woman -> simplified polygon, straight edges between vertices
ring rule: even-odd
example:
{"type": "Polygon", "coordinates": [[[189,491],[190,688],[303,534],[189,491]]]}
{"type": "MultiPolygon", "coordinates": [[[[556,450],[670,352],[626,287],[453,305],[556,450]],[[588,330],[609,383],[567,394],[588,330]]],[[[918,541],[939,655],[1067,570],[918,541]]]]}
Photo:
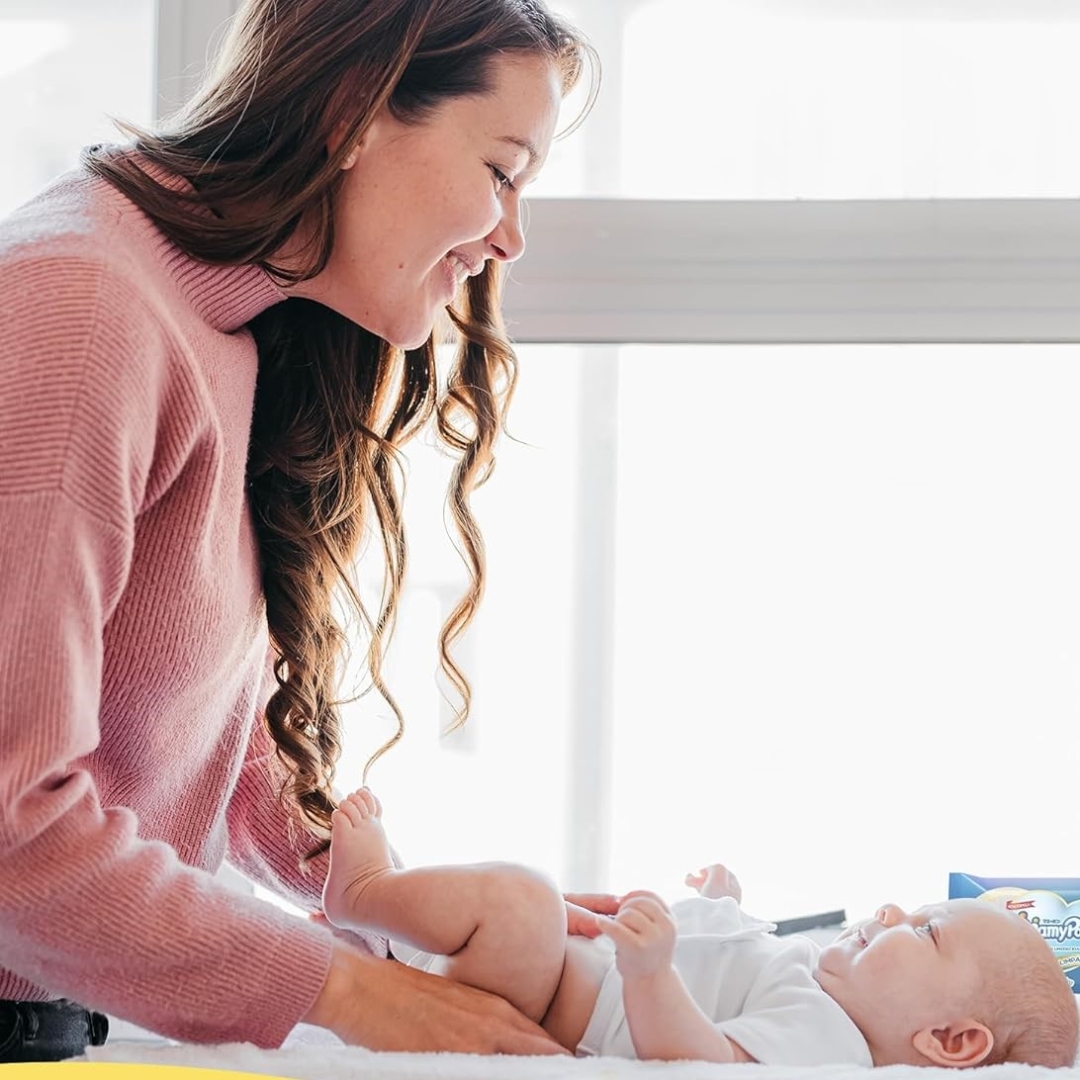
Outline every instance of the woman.
{"type": "Polygon", "coordinates": [[[299,1020],[329,1028],[345,1041],[375,1048],[540,1053],[557,1049],[537,1027],[498,999],[392,963],[379,938],[349,941],[224,888],[211,876],[226,855],[249,876],[315,911],[325,876],[334,765],[340,749],[336,665],[344,639],[330,600],[347,589],[369,634],[372,683],[394,704],[379,674],[407,562],[395,451],[434,414],[441,437],[461,458],[448,497],[470,568],[471,587],[441,633],[440,656],[468,711],[469,686],[449,655],[481,597],[485,563],[468,496],[489,472],[516,368],[498,316],[499,271],[523,251],[518,199],[545,159],[563,97],[579,78],[589,46],[535,0],[246,0],[204,89],[163,131],[130,131],[131,147],[90,147],[81,165],[0,226],[0,590],[6,608],[0,655],[0,1061],[68,1057],[101,1038],[102,1010],[178,1040],[278,1045],[299,1020]],[[348,579],[364,530],[381,535],[386,587],[378,611],[367,612],[348,579]],[[446,309],[460,347],[446,393],[436,402],[433,330],[446,309]]]}

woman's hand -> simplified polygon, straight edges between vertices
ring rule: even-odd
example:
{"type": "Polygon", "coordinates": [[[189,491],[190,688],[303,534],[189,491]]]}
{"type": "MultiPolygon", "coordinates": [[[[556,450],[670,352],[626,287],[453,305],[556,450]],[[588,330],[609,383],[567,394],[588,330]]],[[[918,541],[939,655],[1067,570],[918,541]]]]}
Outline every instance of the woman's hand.
{"type": "Polygon", "coordinates": [[[347,1044],[388,1051],[537,1055],[566,1054],[566,1050],[501,997],[392,961],[363,955],[341,944],[335,944],[331,967],[324,987],[303,1021],[329,1029],[347,1044]]]}
{"type": "Polygon", "coordinates": [[[570,893],[564,895],[567,910],[568,934],[593,938],[602,934],[602,924],[605,920],[596,916],[614,916],[618,912],[621,901],[619,897],[604,893],[570,893]]]}
{"type": "Polygon", "coordinates": [[[602,932],[612,938],[616,947],[616,967],[624,979],[645,978],[670,970],[676,939],[676,922],[666,903],[656,894],[645,891],[635,891],[626,895],[615,918],[604,922],[602,932]]]}

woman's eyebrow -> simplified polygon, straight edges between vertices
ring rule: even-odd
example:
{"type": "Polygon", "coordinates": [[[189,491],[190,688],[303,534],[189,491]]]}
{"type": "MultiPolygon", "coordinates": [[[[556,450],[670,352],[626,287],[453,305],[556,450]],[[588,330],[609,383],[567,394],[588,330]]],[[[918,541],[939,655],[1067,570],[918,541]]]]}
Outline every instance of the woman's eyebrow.
{"type": "Polygon", "coordinates": [[[511,135],[499,136],[499,141],[507,142],[527,151],[529,158],[529,167],[535,166],[539,160],[539,154],[537,148],[530,140],[511,135]]]}

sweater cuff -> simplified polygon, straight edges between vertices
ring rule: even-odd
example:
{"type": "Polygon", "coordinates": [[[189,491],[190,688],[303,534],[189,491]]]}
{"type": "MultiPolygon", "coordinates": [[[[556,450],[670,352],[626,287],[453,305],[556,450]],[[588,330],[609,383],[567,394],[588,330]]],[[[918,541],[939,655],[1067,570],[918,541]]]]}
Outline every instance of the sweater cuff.
{"type": "Polygon", "coordinates": [[[277,942],[270,945],[261,965],[251,971],[252,990],[265,990],[265,1004],[262,1013],[250,1017],[249,1040],[261,1048],[270,1049],[278,1048],[292,1030],[310,1010],[325,982],[329,971],[333,947],[333,936],[323,928],[297,920],[297,925],[284,930],[277,942]]]}

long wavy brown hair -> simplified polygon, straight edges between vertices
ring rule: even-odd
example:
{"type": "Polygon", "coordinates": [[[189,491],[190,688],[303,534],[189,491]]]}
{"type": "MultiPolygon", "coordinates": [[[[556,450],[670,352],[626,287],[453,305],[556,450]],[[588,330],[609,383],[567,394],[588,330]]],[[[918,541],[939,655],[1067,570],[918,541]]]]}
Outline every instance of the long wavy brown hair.
{"type": "MultiPolygon", "coordinates": [[[[409,555],[402,515],[403,481],[398,449],[435,415],[438,438],[457,458],[446,499],[470,578],[464,594],[440,630],[440,667],[461,698],[455,726],[469,715],[470,686],[451,649],[473,617],[485,586],[485,548],[470,506],[470,494],[488,478],[518,372],[500,316],[500,269],[490,261],[483,273],[471,279],[456,310],[449,311],[457,340],[456,361],[440,389],[433,337],[420,349],[401,351],[320,304],[293,297],[268,309],[250,324],[260,352],[248,472],[277,684],[264,713],[283,768],[282,796],[295,802],[307,824],[325,836],[334,806],[332,782],[341,747],[339,665],[346,651],[346,626],[334,609],[343,592],[366,637],[369,680],[395,714],[398,732],[369,759],[368,766],[402,737],[404,718],[382,676],[382,659],[392,635],[409,555]],[[362,540],[370,533],[382,540],[383,592],[373,613],[366,607],[352,574],[362,540]]],[[[557,65],[567,94],[587,69],[597,72],[595,52],[581,35],[538,0],[246,0],[229,28],[217,61],[194,99],[156,132],[121,124],[130,145],[88,149],[83,164],[131,198],[170,240],[195,259],[218,265],[258,264],[284,284],[309,279],[326,267],[335,238],[333,207],[347,154],[383,107],[403,122],[422,122],[445,100],[490,91],[493,61],[507,54],[540,55],[557,65]],[[274,263],[303,220],[308,237],[300,267],[274,263]],[[191,191],[164,186],[143,167],[146,161],[188,181],[191,191]]]]}

